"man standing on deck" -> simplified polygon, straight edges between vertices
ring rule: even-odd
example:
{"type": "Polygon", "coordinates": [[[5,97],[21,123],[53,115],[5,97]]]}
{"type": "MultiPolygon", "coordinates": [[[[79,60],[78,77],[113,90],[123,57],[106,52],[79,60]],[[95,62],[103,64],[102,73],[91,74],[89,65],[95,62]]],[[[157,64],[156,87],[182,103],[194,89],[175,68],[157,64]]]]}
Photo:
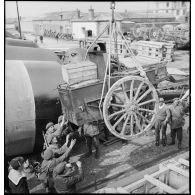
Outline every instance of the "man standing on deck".
{"type": "Polygon", "coordinates": [[[170,116],[170,112],[167,106],[165,105],[164,100],[165,99],[161,98],[159,100],[159,107],[156,119],[155,126],[156,145],[157,146],[159,146],[160,142],[160,130],[162,133],[162,145],[165,146],[166,146],[166,142],[167,140],[166,135],[167,123],[169,122],[170,116]]]}
{"type": "Polygon", "coordinates": [[[80,136],[84,136],[86,141],[86,146],[87,144],[88,151],[85,155],[85,157],[88,157],[92,155],[92,144],[93,142],[96,150],[95,154],[95,158],[99,158],[99,138],[98,140],[99,131],[98,126],[94,124],[96,122],[89,122],[87,123],[86,123],[80,127],[79,127],[78,131],[80,136]]]}
{"type": "Polygon", "coordinates": [[[186,112],[187,112],[189,107],[189,103],[187,102],[182,101],[184,100],[180,100],[177,98],[176,97],[173,103],[170,107],[171,115],[171,137],[172,141],[167,145],[175,145],[175,138],[177,134],[178,145],[178,149],[181,149],[182,138],[182,134],[183,126],[185,123],[185,121],[184,116],[186,112]]]}

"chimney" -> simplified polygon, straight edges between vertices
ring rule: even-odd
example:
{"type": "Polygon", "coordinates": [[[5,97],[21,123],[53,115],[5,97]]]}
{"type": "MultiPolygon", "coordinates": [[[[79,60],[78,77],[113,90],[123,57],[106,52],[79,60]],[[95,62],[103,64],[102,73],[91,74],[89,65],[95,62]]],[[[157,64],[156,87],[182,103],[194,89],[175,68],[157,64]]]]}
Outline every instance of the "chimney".
{"type": "Polygon", "coordinates": [[[61,20],[63,19],[63,14],[61,14],[59,15],[61,20]]]}
{"type": "Polygon", "coordinates": [[[76,13],[77,18],[80,18],[80,10],[78,9],[77,8],[76,13]]]}
{"type": "Polygon", "coordinates": [[[93,20],[94,18],[94,8],[93,10],[91,5],[90,7],[89,12],[89,20],[93,20]]]}

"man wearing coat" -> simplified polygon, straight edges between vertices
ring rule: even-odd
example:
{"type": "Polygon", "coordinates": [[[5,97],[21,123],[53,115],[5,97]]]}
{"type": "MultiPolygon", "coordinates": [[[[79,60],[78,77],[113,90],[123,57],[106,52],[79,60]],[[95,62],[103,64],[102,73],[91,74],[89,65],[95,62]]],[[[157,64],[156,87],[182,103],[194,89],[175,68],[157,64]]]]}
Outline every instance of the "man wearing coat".
{"type": "Polygon", "coordinates": [[[159,146],[160,142],[160,130],[162,134],[162,145],[165,146],[166,146],[167,139],[166,137],[166,133],[167,125],[169,121],[170,117],[170,112],[167,106],[165,105],[164,100],[165,99],[161,98],[159,100],[159,106],[156,120],[155,125],[155,130],[156,142],[156,146],[159,146]]]}
{"type": "Polygon", "coordinates": [[[177,98],[176,98],[173,103],[170,107],[171,117],[170,124],[171,122],[171,143],[167,144],[170,145],[175,145],[175,139],[177,134],[178,145],[178,149],[181,149],[182,140],[182,136],[183,126],[185,123],[184,114],[188,111],[189,105],[189,104],[184,101],[180,100],[177,98]]]}

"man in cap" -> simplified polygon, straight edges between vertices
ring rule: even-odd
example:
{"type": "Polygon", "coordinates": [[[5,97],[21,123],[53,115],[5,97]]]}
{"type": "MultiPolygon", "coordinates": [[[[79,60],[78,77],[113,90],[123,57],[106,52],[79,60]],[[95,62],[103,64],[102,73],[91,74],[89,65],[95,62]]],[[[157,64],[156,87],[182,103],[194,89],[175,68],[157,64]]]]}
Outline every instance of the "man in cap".
{"type": "Polygon", "coordinates": [[[182,132],[183,128],[182,128],[185,123],[184,114],[188,111],[189,105],[187,102],[180,100],[178,99],[180,98],[175,98],[173,103],[170,107],[171,117],[170,123],[171,129],[171,137],[172,141],[167,145],[175,145],[175,138],[177,134],[178,145],[178,149],[181,149],[182,137],[182,132]]]}
{"type": "Polygon", "coordinates": [[[165,146],[166,146],[166,142],[167,140],[166,135],[167,123],[169,122],[170,116],[170,112],[167,106],[165,105],[164,100],[165,99],[161,98],[159,100],[159,106],[156,119],[155,126],[156,145],[157,146],[159,146],[160,142],[160,130],[162,134],[162,145],[165,146]]]}
{"type": "MultiPolygon", "coordinates": [[[[48,185],[48,181],[50,173],[52,173],[55,166],[56,166],[60,163],[64,161],[68,161],[69,156],[72,149],[75,144],[76,140],[71,140],[71,142],[70,146],[60,157],[56,158],[55,158],[53,150],[50,148],[46,149],[43,153],[42,158],[43,156],[43,161],[41,165],[41,172],[38,179],[43,180],[44,187],[47,189],[48,185]]],[[[50,186],[49,187],[50,189],[50,186]]]]}
{"type": "MultiPolygon", "coordinates": [[[[70,139],[68,140],[74,139],[78,139],[79,137],[78,131],[77,131],[79,127],[73,123],[72,123],[69,121],[67,119],[63,126],[60,136],[59,135],[58,140],[62,146],[62,143],[63,145],[64,141],[68,134],[70,137],[70,139]]],[[[63,115],[59,116],[58,120],[58,124],[54,125],[54,128],[58,129],[60,124],[62,123],[63,115]]],[[[68,147],[70,143],[69,141],[68,145],[68,147]]]]}
{"type": "Polygon", "coordinates": [[[9,171],[9,176],[8,174],[9,182],[9,186],[11,190],[11,193],[29,193],[29,189],[28,188],[26,176],[23,171],[24,158],[22,157],[16,157],[12,159],[9,164],[10,164],[9,171]]]}
{"type": "Polygon", "coordinates": [[[88,157],[92,155],[92,144],[93,142],[96,150],[95,154],[95,158],[99,158],[99,139],[98,141],[99,130],[96,124],[94,123],[96,122],[89,122],[87,123],[86,123],[80,127],[79,127],[78,131],[80,135],[80,136],[84,136],[85,138],[86,143],[88,150],[88,151],[85,155],[85,157],[88,157]]]}
{"type": "Polygon", "coordinates": [[[46,126],[46,132],[45,136],[46,138],[47,144],[51,144],[54,140],[55,145],[56,143],[57,137],[60,137],[61,134],[64,126],[65,124],[65,116],[62,115],[61,117],[60,124],[59,122],[57,128],[55,127],[53,122],[49,122],[46,126]]]}
{"type": "Polygon", "coordinates": [[[75,166],[72,162],[72,164],[67,164],[62,162],[55,167],[53,173],[54,187],[57,193],[75,193],[76,191],[76,184],[82,180],[83,178],[83,173],[81,163],[80,161],[77,161],[75,166]]]}

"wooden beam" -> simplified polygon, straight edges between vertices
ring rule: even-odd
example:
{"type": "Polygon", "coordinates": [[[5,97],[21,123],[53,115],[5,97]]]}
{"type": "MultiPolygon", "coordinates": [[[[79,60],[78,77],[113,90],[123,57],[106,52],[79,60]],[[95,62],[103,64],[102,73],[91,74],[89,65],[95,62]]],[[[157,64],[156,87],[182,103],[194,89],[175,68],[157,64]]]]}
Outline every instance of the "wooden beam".
{"type": "Polygon", "coordinates": [[[173,165],[167,165],[167,167],[171,170],[180,174],[188,178],[189,178],[189,171],[187,171],[181,168],[177,167],[173,165]]]}
{"type": "Polygon", "coordinates": [[[169,186],[163,183],[149,175],[145,175],[144,178],[149,182],[155,186],[159,187],[159,188],[168,193],[173,194],[177,193],[177,191],[169,186]]]}
{"type": "MultiPolygon", "coordinates": [[[[146,179],[144,178],[142,179],[130,184],[130,185],[125,186],[124,189],[130,192],[133,191],[138,188],[144,185],[145,185],[146,179]]],[[[164,174],[166,174],[170,171],[169,170],[168,168],[164,168],[150,175],[153,177],[158,177],[164,174]]]]}
{"type": "Polygon", "coordinates": [[[184,159],[180,159],[178,160],[179,162],[180,163],[188,167],[189,167],[189,161],[188,161],[184,159]]]}
{"type": "Polygon", "coordinates": [[[177,190],[177,193],[181,194],[187,191],[189,191],[189,184],[187,184],[181,187],[177,190]]]}

